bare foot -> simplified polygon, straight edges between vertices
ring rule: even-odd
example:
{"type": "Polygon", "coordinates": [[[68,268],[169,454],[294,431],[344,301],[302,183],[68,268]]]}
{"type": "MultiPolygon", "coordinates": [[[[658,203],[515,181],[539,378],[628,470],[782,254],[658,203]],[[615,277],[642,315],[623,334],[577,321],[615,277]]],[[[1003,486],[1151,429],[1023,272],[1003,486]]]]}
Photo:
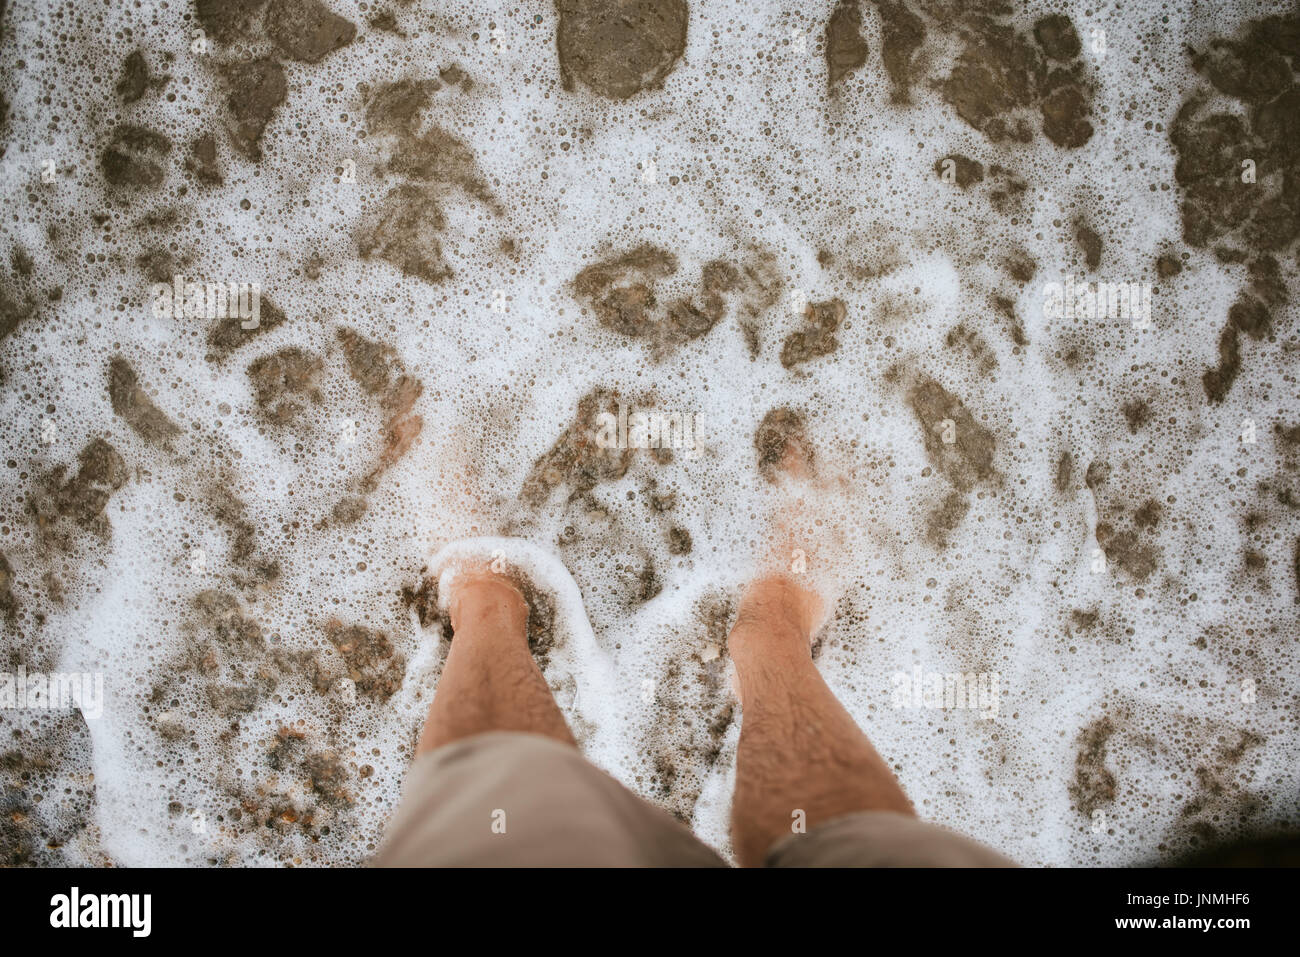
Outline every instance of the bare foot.
{"type": "Polygon", "coordinates": [[[506,634],[525,636],[529,612],[528,605],[520,588],[509,576],[492,571],[488,565],[481,563],[463,567],[451,581],[448,608],[453,629],[457,634],[466,631],[466,626],[484,625],[490,628],[470,627],[469,632],[476,634],[506,634]]]}
{"type": "Polygon", "coordinates": [[[745,593],[728,645],[738,680],[738,693],[743,711],[737,755],[735,791],[732,808],[732,839],[741,865],[760,866],[776,842],[793,833],[792,819],[811,828],[857,810],[886,810],[912,814],[911,807],[891,771],[826,684],[812,660],[809,641],[825,614],[824,600],[800,579],[777,575],[757,579],[745,593]]]}
{"type": "Polygon", "coordinates": [[[527,644],[529,606],[519,586],[508,575],[494,572],[486,563],[461,564],[447,583],[447,605],[455,634],[416,750],[419,755],[472,735],[492,731],[517,731],[543,735],[572,746],[575,741],[527,644]]]}
{"type": "Polygon", "coordinates": [[[807,652],[814,634],[825,618],[825,603],[815,591],[791,577],[783,574],[770,574],[750,583],[741,600],[735,627],[741,647],[729,642],[733,653],[751,650],[750,639],[758,636],[760,646],[765,636],[769,642],[789,642],[807,652]]]}
{"type": "Polygon", "coordinates": [[[772,671],[788,674],[815,670],[811,657],[811,640],[825,618],[825,604],[817,593],[789,576],[771,575],[756,580],[748,587],[741,600],[736,622],[728,638],[728,651],[735,668],[732,687],[743,708],[757,690],[771,684],[765,679],[772,671]]]}

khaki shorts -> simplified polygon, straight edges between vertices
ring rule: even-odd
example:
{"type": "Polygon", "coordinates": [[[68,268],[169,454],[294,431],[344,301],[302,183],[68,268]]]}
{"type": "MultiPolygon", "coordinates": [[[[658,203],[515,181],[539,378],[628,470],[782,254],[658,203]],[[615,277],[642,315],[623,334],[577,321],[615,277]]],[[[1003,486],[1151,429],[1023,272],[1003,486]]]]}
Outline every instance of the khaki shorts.
{"type": "MultiPolygon", "coordinates": [[[[489,732],[455,742],[417,758],[407,775],[402,800],[374,863],[380,866],[624,866],[723,867],[727,862],[669,815],[638,797],[606,773],[589,763],[576,748],[531,733],[489,732]]],[[[893,812],[863,812],[848,815],[779,841],[768,854],[766,866],[1011,866],[1011,862],[981,845],[945,829],[893,812]]]]}

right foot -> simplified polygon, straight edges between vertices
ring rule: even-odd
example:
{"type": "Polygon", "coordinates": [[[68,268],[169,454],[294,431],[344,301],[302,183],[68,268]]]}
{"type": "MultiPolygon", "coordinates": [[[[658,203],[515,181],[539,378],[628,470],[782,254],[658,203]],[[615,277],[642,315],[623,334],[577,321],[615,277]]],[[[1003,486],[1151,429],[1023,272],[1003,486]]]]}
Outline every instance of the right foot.
{"type": "Polygon", "coordinates": [[[728,639],[728,649],[738,668],[744,668],[758,659],[774,655],[793,655],[797,658],[811,659],[811,637],[825,618],[825,604],[816,592],[786,575],[770,575],[752,582],[742,597],[735,625],[728,639]]]}
{"type": "Polygon", "coordinates": [[[521,590],[510,577],[491,571],[486,564],[470,566],[461,570],[452,581],[448,607],[453,631],[460,632],[465,624],[472,622],[486,622],[503,626],[512,633],[525,634],[529,612],[528,604],[521,590]]]}

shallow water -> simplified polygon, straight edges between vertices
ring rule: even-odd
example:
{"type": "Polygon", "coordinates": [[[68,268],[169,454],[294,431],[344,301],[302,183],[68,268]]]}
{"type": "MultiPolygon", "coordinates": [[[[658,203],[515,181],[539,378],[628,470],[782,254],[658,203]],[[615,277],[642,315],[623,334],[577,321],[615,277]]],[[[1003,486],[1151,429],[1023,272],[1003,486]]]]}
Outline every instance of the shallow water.
{"type": "Polygon", "coordinates": [[[340,21],[299,0],[85,6],[12,0],[2,16],[0,415],[7,448],[0,519],[0,594],[7,672],[101,675],[102,715],[30,707],[2,709],[0,854],[12,862],[321,864],[363,861],[376,848],[446,652],[426,562],[445,543],[469,535],[521,535],[554,551],[580,587],[602,665],[573,654],[564,601],[542,635],[547,676],[590,757],[723,851],[740,716],[726,680],[725,634],[743,583],[777,562],[814,580],[835,602],[816,654],[821,671],[891,764],[920,812],[1031,864],[1119,864],[1159,859],[1300,816],[1295,647],[1300,563],[1300,408],[1295,377],[1300,27],[1288,5],[891,4],[636,3],[629,34],[589,28],[597,3],[331,5],[340,21]],[[158,309],[173,279],[258,285],[258,324],[158,309]],[[602,447],[599,413],[676,415],[678,448],[602,447]],[[1138,284],[1134,316],[1046,308],[1068,282],[1138,284]],[[917,673],[977,675],[975,706],[900,693],[917,673]]]}

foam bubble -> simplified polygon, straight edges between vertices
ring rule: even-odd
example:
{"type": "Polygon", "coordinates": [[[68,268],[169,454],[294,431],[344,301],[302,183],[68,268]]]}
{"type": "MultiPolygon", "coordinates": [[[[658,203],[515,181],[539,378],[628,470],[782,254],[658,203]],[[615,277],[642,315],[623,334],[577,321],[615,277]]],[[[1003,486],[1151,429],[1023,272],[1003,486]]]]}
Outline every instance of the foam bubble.
{"type": "MultiPolygon", "coordinates": [[[[1037,19],[1065,8],[1086,47],[1069,67],[1089,96],[1092,138],[1070,150],[1048,139],[1037,104],[1016,113],[1030,135],[996,140],[970,125],[927,81],[949,77],[966,48],[943,3],[916,5],[927,32],[914,60],[887,60],[879,9],[861,5],[867,59],[829,91],[820,43],[828,12],[717,0],[689,5],[685,52],[655,88],[621,101],[561,83],[551,5],[394,6],[391,22],[356,18],[357,37],[313,63],[291,60],[262,28],[208,31],[206,52],[193,52],[196,10],[41,4],[8,11],[5,27],[4,298],[0,419],[9,451],[0,536],[15,613],[5,626],[7,656],[30,669],[103,672],[108,690],[104,718],[49,733],[89,744],[42,772],[48,792],[80,795],[59,813],[24,806],[62,848],[48,858],[88,864],[361,862],[377,847],[447,650],[426,586],[430,554],[465,536],[521,536],[554,556],[531,566],[552,588],[569,631],[544,672],[594,760],[724,849],[740,716],[726,678],[725,635],[745,582],[799,548],[835,611],[818,644],[818,667],[897,772],[920,812],[1034,864],[1124,863],[1173,853],[1239,823],[1294,821],[1295,437],[1293,305],[1277,305],[1271,335],[1242,341],[1243,371],[1221,403],[1208,403],[1202,381],[1251,265],[1184,239],[1169,131],[1187,97],[1206,89],[1216,111],[1249,115],[1240,101],[1210,91],[1185,52],[1231,30],[1221,19],[1147,2],[1104,14],[1037,3],[998,22],[1030,44],[1037,19]],[[261,284],[261,328],[154,315],[150,287],[171,278],[261,284]],[[1153,283],[1154,323],[1045,316],[1043,286],[1069,278],[1153,283]],[[913,672],[999,674],[1000,711],[892,707],[893,676],[913,672]],[[693,447],[595,451],[596,412],[690,414],[693,447]],[[126,103],[115,87],[134,48],[165,83],[126,103]],[[274,70],[251,92],[236,79],[267,58],[282,64],[285,99],[259,113],[274,70]],[[127,179],[162,176],[157,186],[112,185],[102,163],[107,148],[127,156],[127,179]],[[950,155],[979,162],[984,177],[961,187],[935,170],[950,155]],[[788,424],[767,467],[758,436],[777,410],[788,424]],[[108,373],[117,359],[138,378],[114,405],[108,373]],[[1101,237],[1100,265],[1088,270],[1080,223],[1101,237]],[[1105,30],[1110,55],[1091,53],[1092,30],[1105,30]],[[1160,275],[1156,257],[1173,253],[1182,271],[1160,275]],[[899,77],[918,70],[905,103],[899,77]]],[[[21,713],[1,716],[30,765],[21,713]]],[[[1294,247],[1279,259],[1283,286],[1294,289],[1294,247]]]]}

